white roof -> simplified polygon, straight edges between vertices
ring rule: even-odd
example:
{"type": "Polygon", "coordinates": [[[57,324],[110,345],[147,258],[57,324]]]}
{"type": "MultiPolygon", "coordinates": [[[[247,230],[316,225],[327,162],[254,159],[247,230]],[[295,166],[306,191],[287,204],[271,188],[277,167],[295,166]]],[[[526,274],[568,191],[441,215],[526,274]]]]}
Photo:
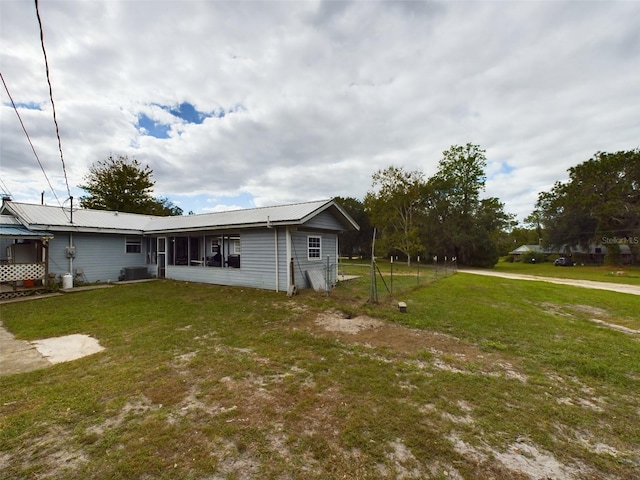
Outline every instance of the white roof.
{"type": "Polygon", "coordinates": [[[286,225],[301,225],[322,211],[329,210],[344,224],[345,230],[358,229],[356,222],[332,199],[279,206],[237,210],[207,214],[180,216],[157,216],[134,214],[100,210],[76,209],[72,212],[67,208],[12,202],[5,202],[3,210],[16,216],[22,224],[28,227],[56,231],[73,231],[140,234],[147,233],[180,232],[204,230],[219,230],[229,228],[241,228],[286,225]]]}

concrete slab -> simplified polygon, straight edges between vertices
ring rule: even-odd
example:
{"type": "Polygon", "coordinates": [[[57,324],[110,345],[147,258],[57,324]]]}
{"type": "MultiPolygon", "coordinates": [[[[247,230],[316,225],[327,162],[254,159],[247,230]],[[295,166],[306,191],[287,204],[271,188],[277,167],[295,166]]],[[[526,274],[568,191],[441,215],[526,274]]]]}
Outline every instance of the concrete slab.
{"type": "Polygon", "coordinates": [[[0,375],[7,375],[29,371],[46,367],[52,364],[29,342],[18,340],[4,328],[0,321],[0,375]]]}
{"type": "Polygon", "coordinates": [[[77,334],[34,341],[30,342],[16,339],[13,335],[4,328],[0,321],[0,375],[8,375],[26,372],[47,367],[53,364],[77,359],[104,350],[97,340],[87,335],[77,334]]]}
{"type": "Polygon", "coordinates": [[[68,336],[57,337],[41,340],[31,342],[40,354],[52,364],[69,361],[84,357],[104,350],[97,340],[87,335],[81,334],[66,335],[68,336]]]}

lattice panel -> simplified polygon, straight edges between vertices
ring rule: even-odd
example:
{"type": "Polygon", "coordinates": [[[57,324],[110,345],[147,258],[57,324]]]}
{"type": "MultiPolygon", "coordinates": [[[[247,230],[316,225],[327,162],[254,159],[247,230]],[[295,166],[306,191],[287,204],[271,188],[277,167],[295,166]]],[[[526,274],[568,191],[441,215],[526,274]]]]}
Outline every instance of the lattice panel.
{"type": "Polygon", "coordinates": [[[32,279],[43,279],[45,276],[45,267],[44,263],[38,263],[28,264],[0,264],[0,282],[7,282],[32,279]]]}

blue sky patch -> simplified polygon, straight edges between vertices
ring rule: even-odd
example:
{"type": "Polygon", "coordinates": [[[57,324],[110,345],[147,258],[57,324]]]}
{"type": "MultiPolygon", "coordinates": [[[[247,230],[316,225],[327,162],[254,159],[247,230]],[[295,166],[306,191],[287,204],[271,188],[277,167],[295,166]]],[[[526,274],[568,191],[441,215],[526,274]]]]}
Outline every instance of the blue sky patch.
{"type": "MultiPolygon", "coordinates": [[[[221,108],[208,112],[199,111],[191,103],[184,102],[177,105],[169,106],[156,103],[152,105],[170,114],[176,119],[176,123],[180,120],[187,124],[201,125],[209,117],[222,118],[231,113],[246,110],[243,105],[237,104],[227,110],[221,108]]],[[[171,125],[154,120],[144,113],[138,113],[138,128],[142,130],[142,133],[157,138],[164,139],[169,138],[169,133],[171,125]]]]}
{"type": "Polygon", "coordinates": [[[148,135],[156,138],[163,139],[169,138],[170,125],[163,124],[155,121],[142,112],[138,116],[138,127],[144,130],[148,135]]]}
{"type": "Polygon", "coordinates": [[[500,170],[498,173],[503,174],[509,174],[516,168],[506,163],[508,162],[502,162],[500,170]]]}
{"type": "Polygon", "coordinates": [[[31,110],[35,110],[42,111],[42,107],[41,104],[34,102],[18,102],[20,103],[16,103],[16,107],[19,108],[31,110]]]}
{"type": "Polygon", "coordinates": [[[212,113],[201,112],[195,109],[193,105],[187,102],[183,102],[177,106],[171,107],[158,105],[163,109],[169,112],[174,116],[183,120],[188,123],[197,124],[202,124],[205,119],[212,116],[212,113]]]}

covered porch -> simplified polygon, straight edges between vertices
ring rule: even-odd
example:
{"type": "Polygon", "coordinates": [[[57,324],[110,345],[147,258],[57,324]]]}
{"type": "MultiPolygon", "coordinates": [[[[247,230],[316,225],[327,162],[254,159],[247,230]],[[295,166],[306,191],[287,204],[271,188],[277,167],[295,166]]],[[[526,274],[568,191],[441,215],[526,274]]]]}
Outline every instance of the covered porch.
{"type": "Polygon", "coordinates": [[[29,295],[39,290],[48,289],[48,243],[53,236],[47,232],[32,231],[17,223],[13,218],[3,217],[0,221],[0,273],[0,299],[29,295]]]}

